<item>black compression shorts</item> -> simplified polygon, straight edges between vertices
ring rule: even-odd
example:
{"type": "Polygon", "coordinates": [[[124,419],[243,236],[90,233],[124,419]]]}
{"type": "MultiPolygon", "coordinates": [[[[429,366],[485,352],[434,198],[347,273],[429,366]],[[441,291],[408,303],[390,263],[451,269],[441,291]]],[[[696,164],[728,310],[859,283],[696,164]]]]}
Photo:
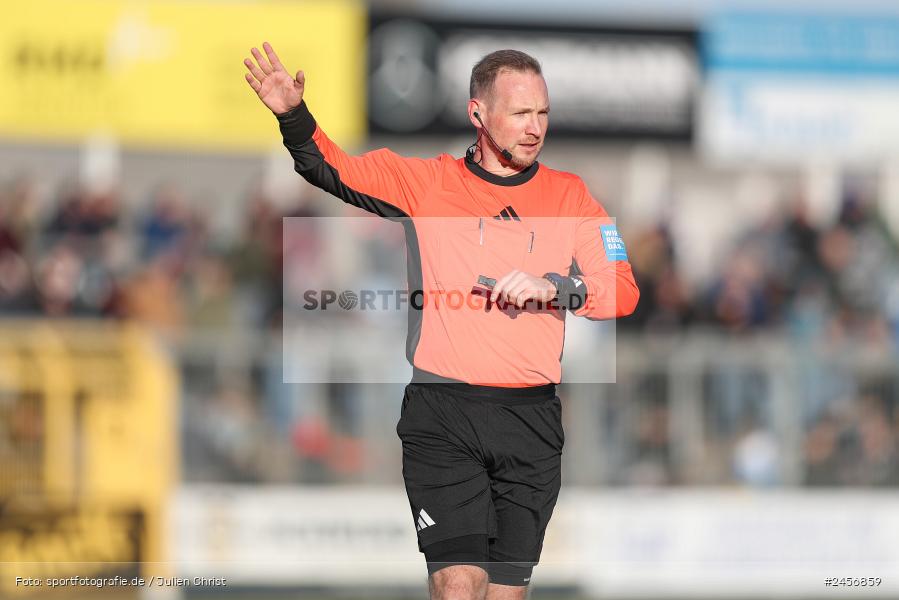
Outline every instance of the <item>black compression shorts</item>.
{"type": "Polygon", "coordinates": [[[497,388],[456,383],[410,383],[406,388],[397,433],[403,445],[403,476],[418,537],[418,543],[429,564],[429,573],[449,564],[482,564],[494,583],[527,586],[533,566],[539,561],[545,530],[555,505],[561,482],[561,456],[564,440],[561,419],[561,404],[552,385],[527,388],[497,388]]]}

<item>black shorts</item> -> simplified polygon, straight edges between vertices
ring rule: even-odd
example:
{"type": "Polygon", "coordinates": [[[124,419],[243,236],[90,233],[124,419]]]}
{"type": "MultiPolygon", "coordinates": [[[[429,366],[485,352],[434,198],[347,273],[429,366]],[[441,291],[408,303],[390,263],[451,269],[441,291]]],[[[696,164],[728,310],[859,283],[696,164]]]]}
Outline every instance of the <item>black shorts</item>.
{"type": "Polygon", "coordinates": [[[561,403],[552,384],[535,388],[497,388],[448,383],[410,383],[406,388],[397,432],[403,446],[403,474],[420,548],[428,560],[431,573],[440,566],[430,562],[445,559],[446,564],[478,564],[485,560],[497,569],[487,568],[492,582],[526,586],[541,553],[545,530],[558,497],[561,481],[561,459],[564,437],[561,421],[561,403]]]}

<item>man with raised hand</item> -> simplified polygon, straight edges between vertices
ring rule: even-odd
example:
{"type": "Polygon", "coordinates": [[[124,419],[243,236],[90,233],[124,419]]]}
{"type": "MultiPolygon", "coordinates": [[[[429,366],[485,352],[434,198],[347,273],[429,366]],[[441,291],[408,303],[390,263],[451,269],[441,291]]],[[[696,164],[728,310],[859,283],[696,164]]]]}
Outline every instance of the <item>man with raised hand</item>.
{"type": "Polygon", "coordinates": [[[472,69],[468,115],[478,137],[464,157],[405,158],[385,149],[350,157],[327,137],[304,102],[305,77],[302,71],[291,77],[268,42],[245,60],[247,82],[276,117],[297,172],[311,183],[353,205],[386,218],[402,221],[406,232],[410,305],[406,355],[413,368],[413,380],[406,388],[397,432],[403,444],[403,474],[419,545],[426,558],[433,600],[519,600],[526,597],[533,568],[539,561],[545,532],[561,486],[561,455],[564,442],[560,402],[554,387],[560,381],[565,314],[609,320],[632,313],[639,296],[623,243],[614,224],[578,176],[544,167],[536,160],[544,144],[550,112],[548,92],[538,61],[521,51],[501,49],[482,58],[472,69]]]}

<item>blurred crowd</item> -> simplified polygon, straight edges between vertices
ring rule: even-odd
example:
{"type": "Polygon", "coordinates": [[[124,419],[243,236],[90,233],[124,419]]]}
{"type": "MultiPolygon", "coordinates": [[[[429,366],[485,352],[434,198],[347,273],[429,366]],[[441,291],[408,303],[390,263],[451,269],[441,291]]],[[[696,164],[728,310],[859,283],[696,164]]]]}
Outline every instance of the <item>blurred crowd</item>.
{"type": "MultiPolygon", "coordinates": [[[[116,190],[95,193],[73,184],[62,184],[50,201],[40,196],[35,180],[21,178],[5,184],[0,197],[0,314],[20,316],[131,318],[145,323],[172,340],[188,332],[208,329],[221,331],[236,328],[267,328],[278,325],[281,296],[281,213],[261,193],[249,190],[242,232],[233,239],[225,240],[211,233],[209,209],[190,204],[184,193],[172,184],[160,184],[141,205],[145,209],[127,212],[116,190]]],[[[306,215],[299,206],[292,214],[306,215]]]]}
{"type": "MultiPolygon", "coordinates": [[[[41,198],[35,181],[24,177],[0,183],[0,313],[7,315],[133,317],[171,334],[200,329],[267,328],[279,325],[282,296],[282,218],[365,214],[353,209],[336,214],[333,204],[344,205],[314,190],[286,207],[267,199],[260,185],[247,191],[242,227],[236,235],[214,234],[210,227],[210,205],[189,199],[173,184],[160,184],[136,210],[126,211],[115,190],[95,194],[71,183],[63,183],[50,199],[41,198]]],[[[802,341],[822,344],[851,338],[867,345],[895,345],[899,339],[899,245],[877,215],[874,199],[847,190],[836,222],[823,227],[812,226],[803,201],[785,202],[762,225],[743,231],[710,281],[691,286],[681,275],[679,250],[666,223],[624,231],[630,259],[642,292],[636,314],[618,322],[622,330],[653,334],[676,332],[692,326],[708,326],[730,334],[779,329],[802,341]]],[[[316,264],[324,250],[321,232],[307,230],[291,244],[292,259],[316,264]]],[[[362,256],[378,255],[379,234],[357,228],[355,242],[365,247],[362,256]]],[[[401,249],[396,239],[391,249],[401,249]]]]}
{"type": "Polygon", "coordinates": [[[899,342],[899,247],[876,210],[876,199],[849,188],[845,191],[834,223],[816,227],[811,221],[806,203],[800,198],[784,202],[782,209],[772,212],[762,225],[746,229],[733,245],[714,278],[704,287],[692,288],[679,276],[678,249],[666,224],[632,233],[628,239],[632,262],[643,295],[635,315],[620,322],[623,327],[649,332],[675,331],[691,325],[710,325],[731,335],[777,328],[804,342],[829,343],[850,339],[866,345],[893,346],[899,342]]]}
{"type": "Polygon", "coordinates": [[[846,184],[834,222],[815,227],[803,198],[787,199],[760,224],[743,230],[706,286],[690,286],[681,275],[679,249],[665,223],[626,235],[632,263],[642,296],[635,315],[619,321],[619,331],[638,332],[646,337],[689,330],[709,331],[734,341],[769,332],[785,336],[800,367],[795,376],[800,398],[775,398],[771,376],[755,366],[722,363],[707,370],[703,394],[707,445],[701,474],[680,473],[670,458],[669,404],[649,401],[634,433],[634,464],[640,467],[622,472],[638,483],[676,483],[680,481],[730,481],[759,487],[783,484],[785,467],[792,459],[774,425],[775,402],[796,402],[806,432],[802,441],[799,479],[809,486],[899,486],[899,382],[896,354],[899,343],[899,245],[877,210],[877,198],[862,185],[846,184]],[[887,357],[873,375],[859,373],[859,354],[887,357]]]}
{"type": "MultiPolygon", "coordinates": [[[[24,176],[0,183],[0,316],[13,319],[30,316],[134,319],[145,323],[174,346],[201,333],[278,332],[283,318],[283,267],[285,252],[309,274],[319,269],[328,236],[310,221],[291,244],[283,244],[282,218],[361,214],[310,187],[289,203],[271,201],[259,185],[247,189],[240,229],[224,236],[210,226],[210,204],[190,199],[175,184],[161,184],[133,209],[126,209],[116,189],[95,192],[66,181],[47,197],[33,179],[24,176]]],[[[785,202],[760,225],[747,228],[734,242],[711,280],[699,285],[681,277],[682,252],[667,223],[623,231],[642,296],[636,314],[619,322],[619,333],[650,338],[703,329],[731,338],[769,331],[785,335],[798,347],[878,347],[894,356],[899,334],[899,247],[876,211],[874,198],[847,185],[836,220],[824,226],[813,225],[802,198],[785,202]]],[[[352,389],[337,384],[326,387],[326,412],[297,417],[277,413],[281,374],[261,362],[244,380],[196,375],[203,369],[184,358],[186,397],[197,401],[185,408],[192,437],[186,446],[192,460],[203,461],[202,472],[227,479],[270,480],[297,478],[291,466],[297,460],[322,481],[363,469],[352,389]]],[[[635,394],[646,404],[626,437],[629,450],[608,483],[669,485],[700,481],[764,486],[780,484],[785,451],[773,425],[770,381],[749,367],[711,369],[705,381],[708,462],[703,477],[680,472],[672,460],[671,411],[664,392],[635,394]]],[[[871,384],[810,358],[803,372],[802,482],[808,485],[899,485],[899,383],[893,375],[871,384]]],[[[357,242],[368,260],[402,262],[402,241],[359,229],[357,242]]]]}

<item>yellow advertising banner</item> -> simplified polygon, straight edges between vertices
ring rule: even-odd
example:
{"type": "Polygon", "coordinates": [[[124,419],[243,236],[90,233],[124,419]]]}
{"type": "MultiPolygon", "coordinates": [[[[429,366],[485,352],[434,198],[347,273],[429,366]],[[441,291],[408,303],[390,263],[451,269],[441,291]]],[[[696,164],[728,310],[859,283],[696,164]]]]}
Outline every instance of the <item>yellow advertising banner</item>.
{"type": "Polygon", "coordinates": [[[270,41],[291,74],[301,69],[306,72],[306,99],[316,118],[339,143],[353,145],[364,134],[365,10],[362,2],[322,0],[287,2],[140,0],[31,0],[5,5],[0,25],[0,139],[72,143],[94,135],[110,135],[127,146],[246,151],[267,150],[280,139],[275,119],[245,81],[243,59],[250,56],[250,48],[270,41]]]}
{"type": "MultiPolygon", "coordinates": [[[[152,334],[134,323],[89,320],[0,320],[0,459],[0,598],[27,597],[49,591],[48,578],[116,576],[171,576],[168,512],[174,486],[178,480],[179,451],[177,418],[180,384],[173,360],[152,334]]],[[[86,593],[82,597],[98,597],[96,593],[86,593]]],[[[137,597],[116,594],[117,599],[137,597]]]]}
{"type": "Polygon", "coordinates": [[[0,597],[6,598],[59,596],[61,591],[92,590],[96,593],[83,597],[94,597],[110,588],[120,592],[115,598],[139,598],[137,586],[130,586],[132,579],[142,575],[141,564],[145,533],[142,513],[98,504],[64,510],[0,513],[0,597]],[[85,579],[73,582],[72,577],[85,579]]]}

